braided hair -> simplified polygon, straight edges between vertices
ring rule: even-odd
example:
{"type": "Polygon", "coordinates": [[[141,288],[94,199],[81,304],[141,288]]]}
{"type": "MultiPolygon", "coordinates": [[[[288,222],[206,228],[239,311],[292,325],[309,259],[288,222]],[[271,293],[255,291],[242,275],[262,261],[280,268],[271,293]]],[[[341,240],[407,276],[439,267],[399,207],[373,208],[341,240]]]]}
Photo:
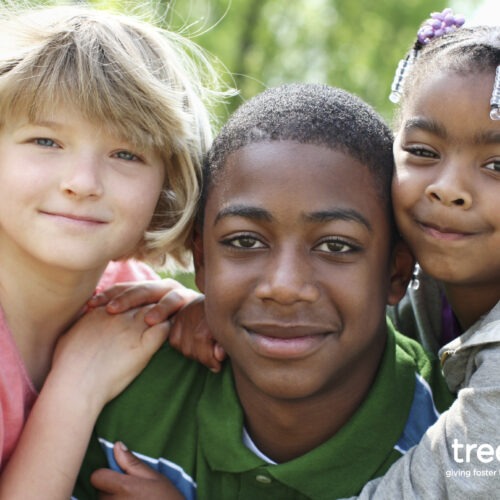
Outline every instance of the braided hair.
{"type": "Polygon", "coordinates": [[[431,18],[425,21],[419,29],[416,41],[406,57],[399,64],[392,86],[391,101],[396,102],[402,101],[396,117],[396,126],[398,125],[405,106],[410,100],[414,90],[419,87],[420,83],[439,68],[440,71],[448,71],[462,76],[471,74],[484,73],[498,73],[491,97],[492,119],[500,119],[499,109],[500,103],[500,39],[500,26],[486,26],[462,27],[464,20],[462,16],[454,15],[450,9],[445,9],[442,13],[432,13],[431,18]]]}

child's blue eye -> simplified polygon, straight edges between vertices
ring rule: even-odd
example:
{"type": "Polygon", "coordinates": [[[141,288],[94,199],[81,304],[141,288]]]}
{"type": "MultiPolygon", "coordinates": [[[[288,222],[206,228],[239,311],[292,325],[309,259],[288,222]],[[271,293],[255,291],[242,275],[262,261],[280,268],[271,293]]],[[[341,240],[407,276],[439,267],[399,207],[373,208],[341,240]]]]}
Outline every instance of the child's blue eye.
{"type": "Polygon", "coordinates": [[[46,138],[35,138],[34,141],[37,145],[45,147],[57,147],[57,144],[52,139],[46,138]]]}
{"type": "Polygon", "coordinates": [[[123,150],[125,151],[119,151],[115,153],[115,156],[120,159],[128,161],[141,161],[141,158],[135,154],[129,151],[123,150]]]}

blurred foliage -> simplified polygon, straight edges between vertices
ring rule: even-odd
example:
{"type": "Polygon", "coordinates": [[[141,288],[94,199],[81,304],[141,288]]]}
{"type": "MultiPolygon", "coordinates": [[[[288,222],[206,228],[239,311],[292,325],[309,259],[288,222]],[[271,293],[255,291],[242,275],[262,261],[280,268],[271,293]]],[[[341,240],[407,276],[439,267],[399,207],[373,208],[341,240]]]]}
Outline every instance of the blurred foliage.
{"type": "Polygon", "coordinates": [[[197,42],[219,58],[234,76],[234,84],[241,94],[230,103],[231,108],[269,86],[292,81],[321,82],[344,88],[358,95],[371,104],[389,120],[393,109],[388,99],[389,88],[398,62],[413,42],[420,24],[431,12],[443,9],[448,3],[437,0],[379,0],[375,2],[368,0],[286,0],[163,0],[163,5],[168,8],[168,21],[173,28],[190,31],[197,42]]]}
{"type": "MultiPolygon", "coordinates": [[[[393,111],[387,97],[396,66],[414,40],[420,23],[433,11],[442,10],[449,2],[441,0],[379,0],[287,0],[140,0],[73,0],[73,3],[89,3],[96,6],[109,7],[156,20],[160,19],[165,26],[185,34],[218,58],[227,69],[226,81],[241,92],[229,102],[228,110],[220,108],[221,120],[244,100],[273,85],[294,81],[321,82],[344,88],[358,95],[376,108],[389,121],[393,111]]],[[[52,0],[0,0],[7,4],[65,3],[52,0]]]]}
{"type": "Polygon", "coordinates": [[[185,286],[194,290],[198,290],[194,279],[194,273],[188,272],[180,272],[178,273],[160,273],[161,276],[166,277],[172,277],[185,286]]]}

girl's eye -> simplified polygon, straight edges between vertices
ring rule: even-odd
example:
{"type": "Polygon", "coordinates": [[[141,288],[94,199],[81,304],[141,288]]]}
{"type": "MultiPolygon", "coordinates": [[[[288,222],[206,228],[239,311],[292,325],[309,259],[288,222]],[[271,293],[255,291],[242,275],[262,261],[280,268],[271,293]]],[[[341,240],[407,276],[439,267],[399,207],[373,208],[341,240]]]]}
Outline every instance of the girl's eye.
{"type": "Polygon", "coordinates": [[[256,238],[248,235],[242,235],[240,236],[234,237],[223,240],[222,243],[226,246],[241,249],[258,249],[266,247],[263,243],[256,238]]]}
{"type": "Polygon", "coordinates": [[[496,173],[500,173],[500,159],[496,159],[491,161],[483,166],[488,170],[496,173]]]}
{"type": "Polygon", "coordinates": [[[137,155],[129,151],[123,150],[124,151],[119,151],[114,154],[114,156],[120,159],[127,161],[142,161],[142,159],[137,155]]]}
{"type": "Polygon", "coordinates": [[[340,239],[329,239],[331,240],[326,240],[317,245],[314,249],[323,252],[333,254],[343,254],[359,250],[359,247],[340,239]]]}
{"type": "Polygon", "coordinates": [[[35,144],[40,146],[47,147],[58,147],[58,146],[54,140],[47,138],[35,138],[34,141],[35,144]]]}
{"type": "Polygon", "coordinates": [[[420,146],[409,146],[402,149],[412,155],[424,158],[438,158],[438,155],[433,150],[420,146]]]}

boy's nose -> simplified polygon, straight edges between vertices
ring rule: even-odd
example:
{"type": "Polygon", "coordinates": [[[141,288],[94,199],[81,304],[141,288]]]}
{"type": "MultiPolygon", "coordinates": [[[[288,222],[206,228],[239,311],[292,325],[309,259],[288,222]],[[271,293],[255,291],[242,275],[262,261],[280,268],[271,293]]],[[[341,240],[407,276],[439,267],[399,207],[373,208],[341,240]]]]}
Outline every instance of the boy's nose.
{"type": "Polygon", "coordinates": [[[319,298],[320,292],[318,285],[314,283],[313,272],[307,261],[308,257],[301,252],[293,251],[280,251],[276,250],[276,255],[272,258],[262,271],[262,277],[256,289],[256,294],[258,298],[271,300],[284,305],[289,305],[299,302],[314,302],[319,298]]]}
{"type": "Polygon", "coordinates": [[[72,164],[67,166],[61,180],[61,190],[66,195],[77,198],[86,198],[91,197],[96,198],[101,196],[103,192],[103,186],[101,180],[101,166],[96,158],[85,156],[76,158],[72,164]]]}
{"type": "MultiPolygon", "coordinates": [[[[459,169],[448,166],[441,171],[439,176],[430,184],[426,188],[426,195],[433,201],[437,201],[448,207],[456,206],[466,210],[472,206],[472,195],[470,191],[467,187],[467,183],[464,179],[459,169]]],[[[465,175],[470,176],[469,171],[465,175]]]]}

